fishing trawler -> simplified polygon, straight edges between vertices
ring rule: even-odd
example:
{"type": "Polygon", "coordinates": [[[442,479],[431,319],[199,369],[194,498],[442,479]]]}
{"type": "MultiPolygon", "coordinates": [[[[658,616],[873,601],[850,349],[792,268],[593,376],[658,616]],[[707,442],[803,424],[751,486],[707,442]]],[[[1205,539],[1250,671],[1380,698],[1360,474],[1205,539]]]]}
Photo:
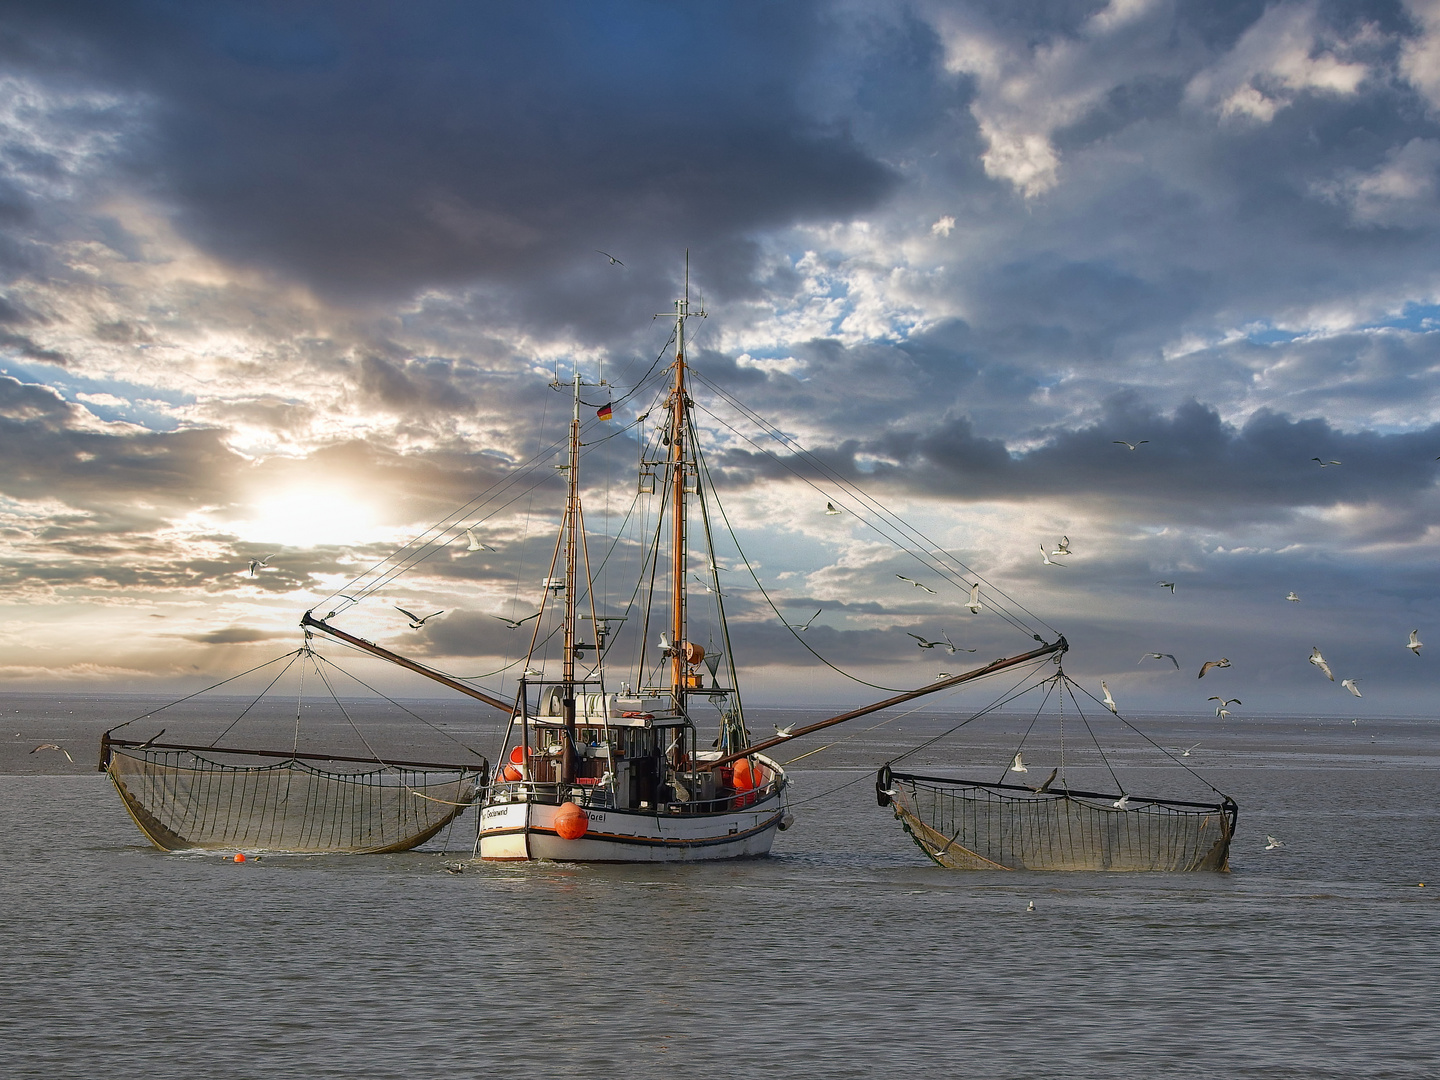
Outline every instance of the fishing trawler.
{"type": "MultiPolygon", "coordinates": [[[[508,622],[513,630],[533,621],[514,696],[501,695],[341,628],[334,620],[459,539],[478,549],[472,502],[331,596],[333,611],[301,618],[305,641],[290,662],[333,666],[312,647],[318,635],[432,680],[500,712],[506,726],[495,766],[476,750],[463,762],[396,761],[366,745],[365,756],[299,752],[298,734],[289,751],[123,739],[105,732],[101,763],[142,832],[162,848],[245,848],[304,851],[395,851],[422,844],[471,805],[477,806],[474,854],[486,861],[676,862],[764,855],[792,820],[786,767],[766,752],[784,743],[1020,666],[1033,671],[1066,653],[1066,639],[1009,599],[992,585],[982,598],[979,575],[841,477],[830,476],[860,516],[964,596],[972,615],[986,605],[1035,646],[957,674],[948,672],[916,689],[890,688],[890,697],[766,739],[751,738],[728,624],[712,521],[717,512],[745,569],[750,571],[713,484],[698,436],[686,349],[687,323],[706,314],[691,304],[687,270],[684,294],[673,306],[673,332],[650,372],[675,348],[659,385],[642,378],[624,397],[648,385],[656,402],[625,429],[637,431],[652,413],[658,418],[642,436],[637,503],[655,507],[646,534],[629,545],[634,572],[618,599],[601,595],[592,566],[582,504],[585,437],[613,415],[612,403],[585,402],[585,389],[609,388],[606,382],[556,376],[551,387],[569,392],[569,421],[558,468],[565,483],[564,507],[536,613],[508,622]],[[620,640],[631,650],[622,668],[620,640]]],[[[944,866],[995,865],[959,857],[967,842],[942,811],[926,817],[915,800],[928,781],[886,769],[880,791],[928,856],[944,866]]],[[[781,620],[799,644],[837,672],[794,628],[781,620]]],[[[543,452],[529,462],[531,477],[546,469],[543,452]]],[[[417,630],[428,620],[400,608],[417,630]]],[[[755,589],[780,613],[751,569],[755,589]]]]}

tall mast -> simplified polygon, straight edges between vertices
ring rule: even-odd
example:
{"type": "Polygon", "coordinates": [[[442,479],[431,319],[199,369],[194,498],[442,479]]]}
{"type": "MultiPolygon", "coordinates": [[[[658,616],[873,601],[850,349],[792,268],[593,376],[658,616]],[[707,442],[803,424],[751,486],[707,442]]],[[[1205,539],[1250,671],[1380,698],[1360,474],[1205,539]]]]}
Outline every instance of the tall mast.
{"type": "Polygon", "coordinates": [[[579,510],[579,474],[580,397],[581,379],[577,362],[573,379],[573,399],[566,468],[567,478],[567,495],[564,530],[564,595],[562,681],[562,713],[565,731],[564,752],[561,759],[561,783],[568,784],[574,781],[575,714],[576,592],[576,575],[579,510]]]}
{"type": "Polygon", "coordinates": [[[688,558],[686,483],[690,466],[689,457],[688,397],[686,387],[685,320],[690,317],[704,317],[704,310],[691,313],[689,302],[689,262],[687,250],[683,298],[675,302],[676,350],[673,387],[669,404],[671,437],[670,468],[672,519],[672,564],[671,683],[677,706],[683,708],[687,634],[686,583],[688,558]]]}

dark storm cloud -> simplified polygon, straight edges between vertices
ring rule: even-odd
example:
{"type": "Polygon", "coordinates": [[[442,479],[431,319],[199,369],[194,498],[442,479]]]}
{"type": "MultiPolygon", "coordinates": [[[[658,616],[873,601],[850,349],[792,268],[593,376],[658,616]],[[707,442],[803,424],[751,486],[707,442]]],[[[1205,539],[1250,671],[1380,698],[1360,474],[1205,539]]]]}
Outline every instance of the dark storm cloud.
{"type": "Polygon", "coordinates": [[[0,493],[23,499],[59,498],[75,506],[110,505],[137,498],[161,503],[196,502],[215,498],[225,477],[241,466],[241,459],[223,446],[216,431],[194,430],[154,433],[138,429],[103,429],[83,408],[66,402],[48,387],[24,384],[10,376],[0,376],[0,493]]]}
{"type": "Polygon", "coordinates": [[[644,235],[650,245],[725,244],[751,229],[805,219],[842,217],[872,204],[891,187],[890,173],[856,146],[842,126],[807,117],[797,92],[830,30],[812,4],[668,4],[641,1],[578,5],[366,4],[61,5],[11,9],[9,61],[39,76],[143,94],[154,100],[149,137],[133,146],[133,172],[176,201],[190,236],[228,257],[289,272],[323,289],[409,292],[423,284],[488,276],[507,281],[564,263],[621,235],[644,235]]]}
{"type": "MultiPolygon", "coordinates": [[[[830,471],[862,485],[884,484],[959,501],[1019,501],[1042,497],[1096,497],[1117,502],[1146,503],[1148,512],[1181,520],[1220,522],[1265,517],[1283,509],[1376,502],[1400,506],[1434,486],[1440,449],[1440,424],[1409,433],[1342,432],[1320,418],[1296,420],[1263,409],[1239,427],[1223,422],[1216,410],[1192,400],[1167,416],[1144,404],[1137,394],[1120,394],[1105,403],[1103,420],[1081,429],[1054,431],[1034,450],[1011,453],[1002,440],[976,436],[968,418],[955,418],[923,432],[896,432],[874,441],[853,440],[814,455],[830,471]],[[878,458],[887,464],[862,470],[858,460],[878,458]],[[1115,442],[1147,443],[1132,451],[1115,442]],[[1342,465],[1321,467],[1315,457],[1342,465]]],[[[786,464],[807,477],[820,475],[808,461],[772,461],[745,449],[725,453],[720,460],[731,480],[775,479],[788,475],[786,464]]]]}

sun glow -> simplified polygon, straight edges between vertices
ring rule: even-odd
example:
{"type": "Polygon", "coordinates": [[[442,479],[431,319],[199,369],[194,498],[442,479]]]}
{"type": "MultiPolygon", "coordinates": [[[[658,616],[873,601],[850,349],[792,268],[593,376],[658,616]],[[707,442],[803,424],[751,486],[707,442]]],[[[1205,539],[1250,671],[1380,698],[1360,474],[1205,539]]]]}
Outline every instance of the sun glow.
{"type": "Polygon", "coordinates": [[[273,493],[257,499],[253,504],[253,515],[235,523],[234,529],[242,538],[258,543],[299,548],[367,542],[376,539],[377,517],[373,507],[349,491],[307,489],[273,493]]]}

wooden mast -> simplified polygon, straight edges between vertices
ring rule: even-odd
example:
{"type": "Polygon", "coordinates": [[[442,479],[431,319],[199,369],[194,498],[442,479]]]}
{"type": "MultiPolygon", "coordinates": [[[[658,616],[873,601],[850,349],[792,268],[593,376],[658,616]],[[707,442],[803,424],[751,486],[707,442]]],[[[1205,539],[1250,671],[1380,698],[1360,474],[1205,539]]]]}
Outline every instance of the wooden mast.
{"type": "Polygon", "coordinates": [[[580,422],[579,412],[581,379],[577,362],[573,380],[573,402],[567,458],[567,496],[564,530],[565,547],[562,682],[562,714],[565,732],[560,781],[564,785],[573,784],[575,777],[576,708],[575,695],[575,657],[576,651],[575,624],[575,586],[579,492],[578,466],[580,422]]]}
{"type": "Polygon", "coordinates": [[[670,405],[671,448],[672,562],[671,683],[677,709],[683,714],[685,710],[684,677],[686,666],[686,586],[687,554],[686,457],[684,324],[688,306],[688,257],[684,299],[676,301],[676,356],[674,366],[674,380],[670,405]]]}

